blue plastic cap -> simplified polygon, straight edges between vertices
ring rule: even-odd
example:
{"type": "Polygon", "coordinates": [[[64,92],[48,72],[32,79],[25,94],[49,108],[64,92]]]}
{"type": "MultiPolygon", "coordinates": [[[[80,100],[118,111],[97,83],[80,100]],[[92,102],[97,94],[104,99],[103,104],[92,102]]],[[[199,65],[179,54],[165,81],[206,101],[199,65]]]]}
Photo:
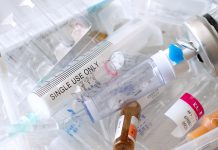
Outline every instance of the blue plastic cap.
{"type": "Polygon", "coordinates": [[[98,11],[108,5],[112,0],[102,0],[102,1],[92,6],[91,6],[87,9],[88,13],[94,13],[98,11]]]}
{"type": "Polygon", "coordinates": [[[178,64],[183,61],[184,61],[184,58],[182,49],[178,47],[174,44],[170,44],[169,47],[169,58],[174,62],[177,64],[178,64]]]}

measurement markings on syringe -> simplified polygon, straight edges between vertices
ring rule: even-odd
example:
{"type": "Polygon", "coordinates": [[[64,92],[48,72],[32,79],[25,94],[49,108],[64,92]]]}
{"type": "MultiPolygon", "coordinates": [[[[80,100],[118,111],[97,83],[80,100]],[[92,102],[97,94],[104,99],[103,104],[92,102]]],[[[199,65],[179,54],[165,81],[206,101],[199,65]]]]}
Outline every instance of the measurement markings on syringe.
{"type": "MultiPolygon", "coordinates": [[[[52,87],[56,87],[54,86],[59,84],[57,82],[53,82],[53,84],[50,82],[46,85],[47,87],[43,89],[39,89],[42,91],[37,91],[39,96],[41,95],[42,96],[43,95],[52,89],[52,87]]],[[[54,79],[57,80],[62,80],[63,81],[68,77],[66,76],[70,76],[70,74],[68,75],[63,74],[67,77],[64,77],[63,76],[63,75],[57,78],[54,79]]],[[[77,80],[78,82],[80,79],[78,80],[78,76],[79,75],[81,79],[83,77],[79,74],[77,76],[75,74],[74,78],[77,78],[77,80]]],[[[92,65],[90,66],[86,69],[91,69],[91,71],[95,70],[95,67],[94,70],[92,65]]],[[[97,64],[97,61],[94,63],[97,64]]],[[[79,66],[75,66],[75,68],[77,67],[79,66]]],[[[73,73],[76,71],[77,71],[76,69],[73,73]]]]}
{"type": "Polygon", "coordinates": [[[53,78],[49,81],[47,81],[47,82],[44,86],[40,87],[36,90],[33,92],[39,96],[42,96],[52,89],[54,87],[69,77],[74,73],[80,69],[82,67],[91,61],[100,54],[108,47],[112,44],[111,43],[107,41],[103,42],[105,43],[101,43],[101,45],[97,45],[99,46],[94,48],[88,54],[81,59],[81,57],[78,58],[74,64],[63,72],[58,75],[57,77],[53,78]],[[77,60],[80,59],[80,61],[77,60]]]}
{"type": "MultiPolygon", "coordinates": [[[[52,83],[55,85],[59,84],[61,82],[67,78],[73,73],[79,69],[90,61],[94,58],[99,54],[100,54],[101,50],[100,52],[101,49],[95,49],[95,51],[94,52],[90,54],[85,56],[82,60],[75,64],[65,71],[63,72],[57,77],[51,81],[49,82],[51,86],[51,82],[52,83]]],[[[106,47],[99,47],[103,49],[104,48],[106,47]]]]}
{"type": "MultiPolygon", "coordinates": [[[[73,65],[68,69],[58,75],[58,77],[54,78],[49,81],[48,82],[47,84],[41,87],[37,90],[36,91],[35,93],[39,96],[41,96],[48,92],[49,90],[57,85],[63,81],[71,75],[76,71],[89,62],[94,58],[99,55],[102,51],[110,45],[110,43],[108,42],[106,42],[100,45],[99,46],[99,47],[93,49],[90,53],[91,54],[87,54],[85,58],[84,56],[78,63],[76,63],[73,65]]],[[[81,58],[80,56],[79,60],[81,58]]]]}

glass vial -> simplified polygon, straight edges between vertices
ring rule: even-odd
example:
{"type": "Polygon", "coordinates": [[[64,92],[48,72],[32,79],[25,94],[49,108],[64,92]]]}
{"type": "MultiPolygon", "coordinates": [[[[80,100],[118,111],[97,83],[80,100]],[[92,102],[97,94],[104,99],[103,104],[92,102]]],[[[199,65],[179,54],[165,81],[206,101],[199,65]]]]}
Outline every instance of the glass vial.
{"type": "Polygon", "coordinates": [[[138,102],[135,101],[127,105],[125,105],[121,111],[120,118],[119,118],[117,127],[115,135],[114,150],[134,150],[134,148],[137,132],[137,126],[139,118],[140,112],[141,112],[141,108],[138,102]]]}

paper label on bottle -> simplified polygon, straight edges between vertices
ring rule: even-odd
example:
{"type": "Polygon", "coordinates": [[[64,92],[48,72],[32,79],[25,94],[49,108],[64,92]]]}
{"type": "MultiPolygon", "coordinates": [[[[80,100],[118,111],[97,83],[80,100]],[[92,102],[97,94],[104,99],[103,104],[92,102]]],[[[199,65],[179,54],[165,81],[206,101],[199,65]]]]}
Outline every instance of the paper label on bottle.
{"type": "Polygon", "coordinates": [[[134,115],[133,117],[132,115],[131,120],[128,133],[128,138],[130,138],[134,143],[136,140],[137,132],[138,120],[134,115]]]}
{"type": "Polygon", "coordinates": [[[123,126],[124,120],[124,115],[121,115],[123,116],[119,116],[121,117],[119,118],[117,126],[114,140],[115,140],[121,136],[123,126]]]}
{"type": "Polygon", "coordinates": [[[202,106],[196,98],[195,98],[191,95],[187,93],[185,93],[169,110],[164,114],[171,119],[177,126],[172,132],[171,134],[176,137],[181,137],[185,135],[195,124],[203,115],[204,114],[204,110],[202,106]]]}

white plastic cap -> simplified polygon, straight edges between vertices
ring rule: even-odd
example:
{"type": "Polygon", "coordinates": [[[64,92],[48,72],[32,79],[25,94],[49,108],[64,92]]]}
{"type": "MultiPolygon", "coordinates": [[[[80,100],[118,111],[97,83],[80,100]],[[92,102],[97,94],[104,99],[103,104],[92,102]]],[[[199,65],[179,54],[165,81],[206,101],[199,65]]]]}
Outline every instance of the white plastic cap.
{"type": "Polygon", "coordinates": [[[32,111],[37,114],[38,114],[40,118],[45,119],[47,119],[51,117],[51,113],[48,106],[47,107],[47,103],[42,99],[40,97],[33,93],[29,94],[31,95],[28,95],[27,99],[32,111]]]}
{"type": "Polygon", "coordinates": [[[152,61],[153,60],[157,67],[165,83],[165,84],[175,79],[176,77],[174,69],[172,64],[170,60],[165,54],[164,52],[160,50],[159,52],[158,52],[152,56],[151,57],[152,61]]]}

